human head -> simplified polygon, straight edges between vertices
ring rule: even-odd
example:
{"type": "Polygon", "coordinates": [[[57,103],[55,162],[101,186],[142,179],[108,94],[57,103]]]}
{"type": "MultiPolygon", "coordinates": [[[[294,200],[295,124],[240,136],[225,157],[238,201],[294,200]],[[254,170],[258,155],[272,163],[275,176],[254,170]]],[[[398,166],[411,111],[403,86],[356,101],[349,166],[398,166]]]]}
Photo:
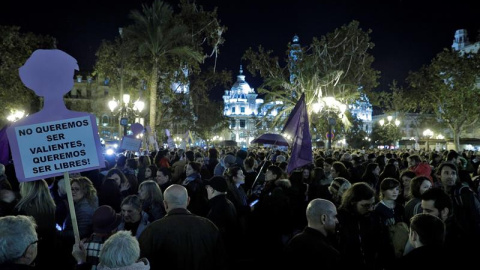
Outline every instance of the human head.
{"type": "Polygon", "coordinates": [[[139,167],[141,167],[145,168],[151,165],[151,160],[149,156],[143,155],[138,158],[138,163],[139,167]]]}
{"type": "Polygon", "coordinates": [[[431,188],[423,193],[421,196],[422,201],[421,206],[423,210],[423,213],[434,215],[445,221],[452,215],[452,201],[450,197],[446,192],[439,188],[431,188]]]}
{"type": "Polygon", "coordinates": [[[351,183],[346,179],[342,177],[336,177],[330,184],[329,188],[328,189],[331,194],[334,201],[339,204],[341,201],[342,197],[346,190],[347,190],[351,187],[351,183]]]}
{"type": "Polygon", "coordinates": [[[335,234],[336,229],[336,225],[338,224],[337,214],[337,210],[334,204],[328,200],[322,199],[313,199],[308,205],[306,209],[306,216],[308,224],[308,227],[314,228],[318,230],[323,234],[327,236],[335,234]]]}
{"type": "Polygon", "coordinates": [[[230,154],[228,154],[224,156],[223,160],[223,164],[226,169],[228,169],[230,167],[235,166],[237,165],[235,156],[230,154]]]}
{"type": "Polygon", "coordinates": [[[445,238],[445,224],[441,219],[436,216],[424,213],[419,213],[411,218],[410,223],[410,227],[409,240],[413,247],[425,246],[439,246],[443,245],[445,238]]]}
{"type": "Polygon", "coordinates": [[[172,173],[171,173],[170,169],[169,169],[165,167],[159,167],[157,171],[155,181],[160,185],[162,185],[170,181],[172,177],[172,173]]]}
{"type": "Polygon", "coordinates": [[[147,180],[142,182],[139,186],[138,191],[138,195],[142,202],[147,202],[151,203],[155,201],[163,202],[163,195],[158,183],[152,180],[147,180]]]}
{"type": "Polygon", "coordinates": [[[392,200],[396,200],[399,194],[400,181],[396,180],[397,179],[386,177],[388,178],[383,179],[380,185],[380,198],[383,199],[392,200]]]}
{"type": "Polygon", "coordinates": [[[412,167],[417,165],[422,162],[422,160],[420,156],[418,155],[411,155],[407,157],[408,165],[408,167],[412,167]]]}
{"type": "Polygon", "coordinates": [[[228,190],[227,181],[223,176],[214,176],[205,182],[205,188],[207,189],[207,193],[208,199],[213,199],[211,198],[218,196],[216,195],[226,194],[227,190],[228,190]]]}
{"type": "Polygon", "coordinates": [[[247,169],[253,169],[255,165],[255,161],[254,157],[250,156],[246,158],[243,163],[246,170],[247,169]]]}
{"type": "Polygon", "coordinates": [[[110,178],[115,180],[118,186],[120,187],[122,183],[124,183],[128,182],[128,180],[124,174],[120,169],[116,168],[113,168],[109,170],[106,175],[105,178],[106,179],[110,178]]]}
{"type": "Polygon", "coordinates": [[[373,211],[375,200],[375,190],[368,184],[364,182],[355,183],[343,194],[341,203],[340,208],[348,211],[355,214],[362,215],[360,216],[366,215],[373,211]]]}
{"type": "Polygon", "coordinates": [[[423,193],[428,189],[432,188],[432,186],[431,182],[428,177],[422,176],[416,176],[411,180],[410,185],[410,197],[413,198],[420,198],[422,193],[423,193]]]}
{"type": "Polygon", "coordinates": [[[121,212],[125,223],[135,223],[139,221],[142,217],[142,203],[138,195],[129,195],[122,200],[121,207],[121,212]]]}
{"type": "Polygon", "coordinates": [[[157,166],[153,165],[149,165],[145,170],[145,179],[153,179],[156,175],[157,170],[157,166]]]}
{"type": "Polygon", "coordinates": [[[99,266],[104,266],[110,269],[119,268],[132,265],[139,259],[140,255],[140,249],[139,244],[136,238],[132,235],[130,231],[122,230],[115,233],[108,238],[104,243],[100,251],[99,256],[99,266]]]}
{"type": "Polygon", "coordinates": [[[170,210],[178,208],[186,209],[190,200],[186,188],[181,185],[175,184],[173,184],[167,188],[164,193],[164,203],[167,214],[170,210]]]}
{"type": "Polygon", "coordinates": [[[37,243],[38,239],[36,231],[36,223],[32,216],[16,215],[18,216],[10,216],[0,217],[0,264],[8,263],[12,263],[29,265],[33,262],[37,255],[37,243]]]}
{"type": "MultiPolygon", "coordinates": [[[[372,162],[374,163],[371,163],[367,164],[364,175],[374,175],[378,176],[380,172],[380,168],[378,163],[372,162]]],[[[372,181],[375,179],[369,179],[368,180],[372,181]]]]}
{"type": "Polygon", "coordinates": [[[323,169],[324,168],[318,167],[314,167],[311,174],[311,180],[312,182],[316,181],[320,181],[325,179],[326,178],[325,173],[323,169]]]}
{"type": "Polygon", "coordinates": [[[265,176],[265,180],[268,181],[273,181],[277,180],[281,178],[283,173],[282,172],[281,168],[275,165],[272,165],[268,166],[265,176]]]}
{"type": "Polygon", "coordinates": [[[245,183],[245,177],[241,168],[237,166],[234,166],[229,168],[225,171],[225,175],[228,181],[230,181],[231,184],[236,185],[240,185],[245,183]]]}
{"type": "Polygon", "coordinates": [[[80,177],[74,178],[71,181],[71,185],[72,195],[74,202],[78,202],[84,198],[88,201],[89,204],[93,206],[97,204],[98,200],[97,196],[97,192],[92,182],[87,177],[81,176],[80,177]]]}
{"type": "Polygon", "coordinates": [[[343,163],[339,161],[336,161],[332,163],[331,174],[333,178],[340,177],[347,178],[350,176],[346,167],[343,163]]]}
{"type": "Polygon", "coordinates": [[[199,173],[201,169],[201,164],[197,162],[193,161],[192,162],[188,162],[185,167],[186,176],[187,176],[191,175],[195,173],[199,173]]]}
{"type": "Polygon", "coordinates": [[[458,170],[456,165],[450,162],[443,162],[438,166],[437,171],[439,173],[437,173],[440,177],[441,182],[445,189],[449,189],[453,186],[455,186],[458,176],[458,170]]]}
{"type": "Polygon", "coordinates": [[[402,184],[403,188],[403,193],[405,197],[409,196],[410,192],[410,187],[411,179],[412,179],[416,176],[415,172],[405,169],[400,175],[400,180],[402,184]]]}
{"type": "Polygon", "coordinates": [[[95,211],[92,218],[93,228],[93,232],[99,234],[110,234],[111,232],[116,230],[122,219],[121,215],[116,213],[112,207],[108,205],[100,205],[95,211]]]}

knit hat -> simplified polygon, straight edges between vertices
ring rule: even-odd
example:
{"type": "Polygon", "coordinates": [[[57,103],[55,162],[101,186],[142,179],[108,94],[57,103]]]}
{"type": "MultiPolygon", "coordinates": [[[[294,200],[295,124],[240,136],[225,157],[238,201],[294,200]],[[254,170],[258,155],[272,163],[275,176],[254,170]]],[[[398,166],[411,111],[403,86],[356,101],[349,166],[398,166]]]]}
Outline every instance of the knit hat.
{"type": "Polygon", "coordinates": [[[94,233],[99,233],[106,234],[110,233],[117,228],[120,223],[122,219],[120,214],[117,214],[111,206],[107,205],[102,205],[97,208],[93,215],[92,222],[93,220],[93,229],[94,233]]]}
{"type": "Polygon", "coordinates": [[[210,186],[215,190],[219,192],[227,192],[227,183],[224,177],[222,176],[215,176],[206,181],[206,185],[209,186],[210,186]]]}
{"type": "Polygon", "coordinates": [[[235,156],[228,154],[224,157],[224,160],[223,158],[225,168],[227,168],[237,165],[235,156]]]}
{"type": "Polygon", "coordinates": [[[341,197],[347,188],[348,189],[351,185],[351,183],[346,179],[342,177],[337,177],[333,179],[333,180],[328,188],[328,189],[332,195],[337,195],[341,197]]]}

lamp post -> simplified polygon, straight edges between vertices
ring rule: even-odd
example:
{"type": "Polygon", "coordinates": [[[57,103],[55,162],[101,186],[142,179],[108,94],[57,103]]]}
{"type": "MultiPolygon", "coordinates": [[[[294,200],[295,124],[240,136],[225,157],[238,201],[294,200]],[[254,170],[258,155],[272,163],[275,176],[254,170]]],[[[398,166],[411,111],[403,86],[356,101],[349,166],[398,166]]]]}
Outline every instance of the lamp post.
{"type": "Polygon", "coordinates": [[[443,149],[443,139],[444,141],[445,137],[441,134],[438,134],[436,137],[436,139],[441,140],[442,142],[440,142],[440,148],[443,149]]]}
{"type": "MultiPolygon", "coordinates": [[[[397,132],[396,128],[398,128],[401,122],[400,121],[400,120],[394,118],[393,116],[389,115],[388,117],[387,115],[386,122],[383,118],[379,120],[379,123],[381,127],[389,128],[390,127],[395,128],[395,131],[391,133],[393,138],[393,141],[396,147],[397,143],[397,132]]],[[[390,135],[390,131],[389,133],[387,128],[387,135],[390,135]]]]}
{"type": "Polygon", "coordinates": [[[123,127],[123,135],[125,136],[127,135],[128,117],[131,112],[134,116],[138,116],[143,110],[145,106],[145,103],[139,99],[131,104],[130,101],[130,94],[123,94],[122,100],[121,107],[119,107],[120,103],[113,99],[107,103],[112,113],[120,113],[120,123],[123,127]]]}
{"type": "Polygon", "coordinates": [[[430,129],[426,129],[423,133],[423,134],[426,139],[426,150],[429,151],[429,141],[432,136],[433,138],[434,133],[430,129]]]}
{"type": "Polygon", "coordinates": [[[318,102],[312,105],[313,112],[318,113],[324,111],[327,113],[328,129],[327,137],[328,141],[327,145],[327,149],[330,150],[332,146],[333,128],[336,124],[336,119],[330,115],[334,112],[338,113],[339,117],[342,118],[346,110],[347,106],[336,99],[330,96],[324,97],[319,97],[318,102]]]}

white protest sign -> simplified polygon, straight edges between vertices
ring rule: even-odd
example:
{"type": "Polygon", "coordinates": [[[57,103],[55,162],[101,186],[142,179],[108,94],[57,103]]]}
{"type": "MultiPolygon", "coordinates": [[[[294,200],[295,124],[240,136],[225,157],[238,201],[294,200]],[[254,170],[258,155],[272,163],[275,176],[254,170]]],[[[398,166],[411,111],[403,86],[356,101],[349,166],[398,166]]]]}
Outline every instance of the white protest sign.
{"type": "Polygon", "coordinates": [[[57,121],[48,122],[22,126],[18,126],[14,128],[19,150],[21,162],[25,178],[43,178],[51,176],[53,174],[57,175],[63,172],[85,170],[89,168],[100,166],[91,120],[89,116],[74,118],[64,119],[57,121]]]}
{"type": "Polygon", "coordinates": [[[139,152],[142,142],[142,140],[133,138],[128,136],[124,136],[122,140],[120,148],[126,150],[139,152]]]}

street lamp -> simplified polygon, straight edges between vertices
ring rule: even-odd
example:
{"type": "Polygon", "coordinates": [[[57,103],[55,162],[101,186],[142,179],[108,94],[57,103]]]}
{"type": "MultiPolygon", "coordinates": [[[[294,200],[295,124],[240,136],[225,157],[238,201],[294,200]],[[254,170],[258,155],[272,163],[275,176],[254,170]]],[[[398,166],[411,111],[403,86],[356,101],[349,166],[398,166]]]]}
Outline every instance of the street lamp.
{"type": "Polygon", "coordinates": [[[122,104],[121,102],[121,107],[119,107],[120,103],[113,98],[111,101],[108,102],[108,106],[113,114],[117,110],[116,114],[117,113],[121,113],[120,126],[121,124],[124,128],[124,136],[128,135],[127,134],[128,118],[128,116],[130,112],[137,116],[142,112],[145,107],[145,103],[139,99],[136,101],[132,103],[130,103],[130,95],[128,94],[124,94],[122,98],[123,102],[122,104]]]}
{"type": "Polygon", "coordinates": [[[393,142],[395,145],[396,147],[397,141],[397,132],[396,128],[398,128],[401,122],[400,120],[394,118],[394,117],[390,115],[386,117],[386,122],[383,118],[379,120],[379,123],[382,128],[384,127],[386,128],[391,127],[395,129],[395,132],[393,133],[388,132],[388,128],[387,130],[387,134],[393,134],[393,142]]]}
{"type": "Polygon", "coordinates": [[[12,111],[10,115],[7,116],[7,120],[11,122],[15,122],[24,117],[25,116],[26,116],[24,111],[22,110],[16,110],[16,109],[12,111]]]}
{"type": "Polygon", "coordinates": [[[423,133],[424,137],[426,137],[426,150],[429,151],[429,139],[434,135],[433,131],[429,130],[431,129],[426,129],[423,133]]]}
{"type": "Polygon", "coordinates": [[[389,125],[398,127],[400,124],[401,123],[400,120],[396,119],[393,122],[393,117],[391,116],[387,116],[387,122],[385,122],[385,120],[383,118],[379,120],[379,124],[382,126],[389,126],[389,125]]]}
{"type": "Polygon", "coordinates": [[[335,124],[336,126],[336,119],[331,116],[330,112],[337,112],[340,118],[342,118],[347,108],[347,106],[336,99],[330,96],[324,97],[319,97],[318,102],[311,105],[314,113],[318,113],[325,110],[328,116],[327,121],[328,119],[328,127],[329,129],[327,135],[328,140],[327,149],[329,150],[331,149],[333,134],[332,129],[335,124]]]}

